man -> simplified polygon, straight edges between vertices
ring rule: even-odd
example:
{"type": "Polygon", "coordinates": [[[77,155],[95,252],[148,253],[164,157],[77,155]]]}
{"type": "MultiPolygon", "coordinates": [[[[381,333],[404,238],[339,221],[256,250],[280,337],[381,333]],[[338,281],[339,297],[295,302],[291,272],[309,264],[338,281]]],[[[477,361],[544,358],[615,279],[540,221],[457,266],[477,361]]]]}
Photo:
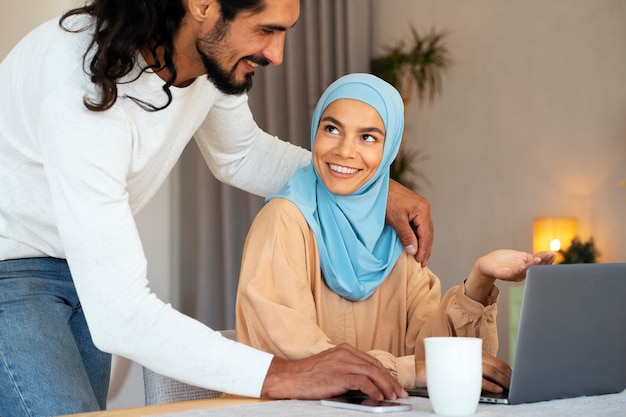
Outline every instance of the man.
{"type": "MultiPolygon", "coordinates": [[[[219,334],[158,300],[148,288],[146,261],[132,215],[144,207],[168,175],[192,135],[216,178],[262,196],[277,191],[298,168],[308,162],[311,154],[258,130],[247,105],[245,91],[251,87],[251,76],[258,65],[281,64],[286,31],[295,24],[299,14],[299,0],[96,0],[69,12],[60,20],[46,23],[27,36],[0,65],[0,190],[0,416],[45,416],[97,410],[105,407],[111,352],[188,383],[241,395],[281,398],[321,398],[357,388],[375,398],[394,398],[407,395],[376,361],[346,344],[301,361],[286,361],[222,338],[219,334]]],[[[427,202],[395,183],[388,208],[388,221],[398,230],[405,248],[425,264],[430,254],[432,231],[427,202]],[[419,246],[408,222],[418,227],[419,246]]]]}

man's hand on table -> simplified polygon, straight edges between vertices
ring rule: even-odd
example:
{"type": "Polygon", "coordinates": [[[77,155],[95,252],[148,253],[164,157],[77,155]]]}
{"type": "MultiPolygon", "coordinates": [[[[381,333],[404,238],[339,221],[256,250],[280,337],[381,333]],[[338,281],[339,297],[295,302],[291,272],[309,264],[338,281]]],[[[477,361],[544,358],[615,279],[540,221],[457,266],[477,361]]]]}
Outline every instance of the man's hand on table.
{"type": "Polygon", "coordinates": [[[388,224],[395,229],[406,252],[411,255],[415,255],[415,259],[420,262],[422,266],[426,266],[431,253],[434,234],[433,226],[430,213],[430,202],[392,179],[389,185],[389,194],[387,202],[386,219],[388,224]]]}
{"type": "Polygon", "coordinates": [[[359,390],[372,398],[380,400],[387,399],[407,398],[408,394],[380,363],[379,361],[347,344],[342,344],[326,351],[302,360],[290,361],[274,357],[270,366],[261,393],[262,397],[298,399],[318,399],[330,397],[354,390],[359,390]]]}

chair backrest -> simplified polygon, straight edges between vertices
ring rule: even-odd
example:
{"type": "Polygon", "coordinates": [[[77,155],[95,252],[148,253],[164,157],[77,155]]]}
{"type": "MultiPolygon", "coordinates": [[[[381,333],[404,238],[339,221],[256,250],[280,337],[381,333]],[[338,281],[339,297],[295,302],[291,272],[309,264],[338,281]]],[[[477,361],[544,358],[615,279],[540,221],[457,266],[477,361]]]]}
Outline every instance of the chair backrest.
{"type": "MultiPolygon", "coordinates": [[[[202,388],[186,384],[176,380],[157,373],[147,368],[143,367],[143,375],[145,390],[145,401],[146,405],[159,404],[209,398],[215,398],[221,396],[222,392],[202,388]]],[[[234,340],[234,330],[224,330],[219,332],[225,337],[234,340]]]]}

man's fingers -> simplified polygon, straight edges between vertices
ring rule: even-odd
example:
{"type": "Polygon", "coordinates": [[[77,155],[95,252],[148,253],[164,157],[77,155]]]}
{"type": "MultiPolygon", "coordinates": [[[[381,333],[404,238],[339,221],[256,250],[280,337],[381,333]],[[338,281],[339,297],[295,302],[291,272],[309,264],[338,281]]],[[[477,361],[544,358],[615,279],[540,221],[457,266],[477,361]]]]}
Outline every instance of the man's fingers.
{"type": "Polygon", "coordinates": [[[385,398],[389,399],[404,398],[408,396],[401,386],[377,360],[347,344],[343,344],[311,357],[296,361],[288,361],[276,358],[272,362],[263,386],[262,395],[274,398],[318,399],[333,396],[352,390],[359,390],[371,397],[379,400],[385,398]]]}
{"type": "Polygon", "coordinates": [[[418,244],[417,231],[409,221],[408,217],[403,216],[402,218],[397,219],[393,219],[389,218],[389,222],[394,228],[405,251],[410,255],[416,255],[418,251],[418,244]]]}
{"type": "Polygon", "coordinates": [[[387,221],[396,231],[405,251],[409,254],[415,256],[416,260],[425,267],[430,256],[434,236],[430,212],[430,204],[428,201],[411,190],[392,180],[389,186],[389,197],[387,203],[387,211],[386,215],[387,221]]]}
{"type": "Polygon", "coordinates": [[[386,398],[391,399],[396,399],[392,398],[386,397],[383,393],[369,378],[362,375],[353,375],[349,383],[347,391],[359,391],[371,398],[378,400],[382,400],[386,398]]]}
{"type": "Polygon", "coordinates": [[[358,350],[349,344],[343,344],[333,348],[338,351],[342,351],[349,356],[349,360],[341,361],[345,364],[350,364],[355,367],[346,370],[349,374],[353,374],[355,377],[354,381],[362,385],[358,387],[351,387],[348,389],[356,389],[360,390],[373,398],[382,399],[395,399],[399,397],[406,398],[406,393],[400,385],[389,373],[378,360],[367,354],[358,350]]]}
{"type": "Polygon", "coordinates": [[[420,262],[423,267],[427,266],[428,259],[430,258],[434,236],[434,232],[432,222],[415,224],[415,219],[412,223],[405,219],[404,221],[395,223],[396,227],[396,231],[405,251],[410,255],[414,255],[417,261],[420,262]]]}
{"type": "Polygon", "coordinates": [[[415,233],[418,238],[418,249],[417,253],[415,257],[417,261],[421,263],[422,267],[426,267],[431,254],[432,246],[434,238],[434,230],[432,222],[429,219],[428,227],[420,227],[419,224],[415,226],[415,233]]]}

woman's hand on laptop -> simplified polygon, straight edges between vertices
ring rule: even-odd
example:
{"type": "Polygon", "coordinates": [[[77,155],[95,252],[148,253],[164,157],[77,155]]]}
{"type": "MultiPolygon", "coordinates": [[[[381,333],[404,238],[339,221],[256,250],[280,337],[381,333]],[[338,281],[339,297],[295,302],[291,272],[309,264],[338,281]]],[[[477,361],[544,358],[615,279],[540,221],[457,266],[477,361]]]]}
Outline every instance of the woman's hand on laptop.
{"type": "Polygon", "coordinates": [[[505,362],[490,354],[484,351],[483,352],[483,379],[482,386],[483,390],[496,393],[501,393],[505,389],[509,389],[512,371],[510,366],[505,362]]]}
{"type": "MultiPolygon", "coordinates": [[[[509,388],[512,373],[512,369],[507,363],[484,351],[482,360],[483,364],[483,372],[482,389],[489,392],[500,393],[509,388]]],[[[416,363],[416,387],[426,387],[427,383],[426,376],[426,368],[424,360],[418,360],[416,363]]]]}
{"type": "Polygon", "coordinates": [[[477,259],[465,283],[465,293],[468,297],[485,305],[489,304],[489,295],[496,280],[501,280],[514,282],[518,282],[524,280],[528,268],[534,265],[548,265],[553,263],[556,257],[553,252],[545,251],[534,254],[513,250],[497,250],[477,259]]]}

